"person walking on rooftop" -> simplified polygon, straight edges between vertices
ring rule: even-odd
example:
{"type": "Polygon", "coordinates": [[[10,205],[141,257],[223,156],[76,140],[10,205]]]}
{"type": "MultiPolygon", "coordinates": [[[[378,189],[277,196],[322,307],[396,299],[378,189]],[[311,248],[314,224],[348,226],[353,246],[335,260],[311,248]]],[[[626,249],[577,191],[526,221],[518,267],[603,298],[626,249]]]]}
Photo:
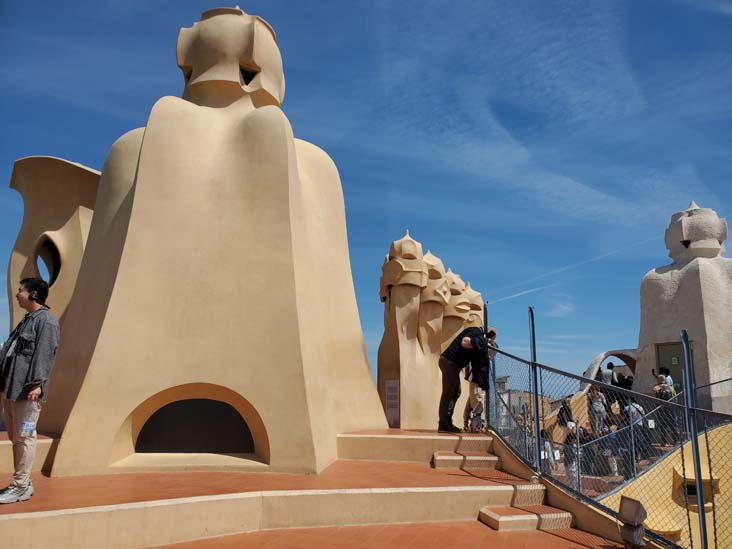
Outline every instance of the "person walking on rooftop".
{"type": "Polygon", "coordinates": [[[562,399],[561,405],[557,413],[557,423],[564,437],[568,432],[568,428],[569,424],[574,422],[572,409],[568,398],[562,399]]]}
{"type": "Polygon", "coordinates": [[[13,503],[30,499],[34,492],[30,474],[35,455],[37,434],[36,427],[42,404],[47,399],[49,378],[54,362],[59,339],[59,323],[46,304],[49,286],[45,281],[37,278],[22,279],[16,297],[18,303],[27,313],[0,350],[0,395],[9,439],[12,443],[14,467],[14,472],[9,486],[0,491],[0,503],[13,503]]]}
{"type": "MultiPolygon", "coordinates": [[[[615,366],[613,362],[608,362],[605,370],[600,370],[600,381],[608,385],[617,386],[619,385],[617,374],[614,370],[615,366]]],[[[606,414],[612,414],[612,404],[617,401],[617,394],[612,389],[606,388],[602,388],[601,391],[605,397],[606,401],[606,414]]]]}
{"type": "Polygon", "coordinates": [[[591,428],[594,433],[599,436],[603,433],[607,416],[607,402],[598,385],[591,385],[587,398],[588,406],[588,412],[591,428]]]}
{"type": "MultiPolygon", "coordinates": [[[[667,407],[659,407],[657,415],[657,419],[661,422],[662,426],[661,435],[661,441],[666,444],[676,445],[680,438],[680,410],[672,405],[667,407]]],[[[676,396],[676,392],[672,385],[667,382],[670,376],[666,376],[662,373],[657,376],[657,384],[653,389],[653,396],[664,401],[672,401],[676,396]]]]}
{"type": "Polygon", "coordinates": [[[674,382],[670,374],[670,370],[665,367],[663,367],[659,369],[659,373],[663,375],[664,377],[664,382],[671,387],[674,387],[674,382]]]}
{"type": "Polygon", "coordinates": [[[568,427],[569,430],[563,444],[563,461],[568,485],[575,490],[579,490],[579,441],[575,423],[568,427]]]}

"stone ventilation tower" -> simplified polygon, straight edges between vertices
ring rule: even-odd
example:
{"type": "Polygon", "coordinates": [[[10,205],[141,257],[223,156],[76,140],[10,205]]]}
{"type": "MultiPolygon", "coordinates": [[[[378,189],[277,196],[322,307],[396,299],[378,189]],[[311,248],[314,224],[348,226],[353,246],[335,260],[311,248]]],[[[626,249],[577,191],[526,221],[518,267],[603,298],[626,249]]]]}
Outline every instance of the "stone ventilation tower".
{"type": "MultiPolygon", "coordinates": [[[[384,333],[378,352],[378,389],[390,426],[406,429],[435,429],[438,421],[438,405],[441,392],[441,376],[438,365],[439,355],[458,333],[469,326],[483,326],[483,304],[481,294],[466,285],[458,275],[445,268],[442,261],[430,252],[423,254],[421,244],[413,239],[407,231],[402,238],[393,242],[383,264],[380,285],[380,298],[384,305],[384,333]]],[[[466,388],[455,409],[460,413],[467,397],[466,388]]]]}
{"type": "Polygon", "coordinates": [[[326,152],[296,137],[281,107],[286,87],[274,31],[265,21],[234,7],[206,11],[192,27],[180,30],[176,56],[184,81],[183,98],[163,97],[153,105],[146,126],[126,133],[113,144],[100,175],[55,161],[48,165],[67,181],[56,188],[74,192],[57,206],[30,192],[27,165],[17,165],[14,183],[31,205],[11,261],[12,277],[28,272],[26,259],[34,249],[53,251],[52,241],[62,258],[55,288],[76,289],[56,295],[68,301],[49,401],[41,417],[39,431],[61,437],[51,471],[54,476],[149,470],[195,469],[320,471],[337,457],[337,433],[387,426],[368,366],[350,269],[343,197],[338,171],[326,152]],[[47,224],[30,219],[38,213],[47,224]]]}
{"type": "MultiPolygon", "coordinates": [[[[662,367],[668,367],[675,382],[680,384],[683,362],[679,334],[681,329],[687,329],[692,344],[695,382],[698,387],[732,377],[732,260],[722,256],[727,235],[727,224],[713,209],[699,207],[693,201],[687,209],[673,214],[665,235],[665,241],[672,263],[652,270],[645,275],[641,287],[641,322],[637,362],[633,390],[649,392],[655,383],[655,374],[662,367]]],[[[699,405],[730,413],[732,409],[732,396],[728,382],[700,390],[697,395],[699,405]]]]}

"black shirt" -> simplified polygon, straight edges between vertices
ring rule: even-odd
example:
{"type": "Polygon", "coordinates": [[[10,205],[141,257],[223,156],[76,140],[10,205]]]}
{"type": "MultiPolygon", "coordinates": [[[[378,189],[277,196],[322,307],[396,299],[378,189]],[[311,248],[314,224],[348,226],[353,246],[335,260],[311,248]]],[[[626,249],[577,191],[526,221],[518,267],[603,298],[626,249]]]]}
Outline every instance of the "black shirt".
{"type": "Polygon", "coordinates": [[[441,356],[462,368],[466,366],[472,361],[476,363],[487,360],[487,354],[488,346],[482,329],[477,327],[472,327],[464,330],[455,338],[441,356]],[[469,337],[473,348],[470,349],[462,347],[461,342],[464,337],[469,337]]]}

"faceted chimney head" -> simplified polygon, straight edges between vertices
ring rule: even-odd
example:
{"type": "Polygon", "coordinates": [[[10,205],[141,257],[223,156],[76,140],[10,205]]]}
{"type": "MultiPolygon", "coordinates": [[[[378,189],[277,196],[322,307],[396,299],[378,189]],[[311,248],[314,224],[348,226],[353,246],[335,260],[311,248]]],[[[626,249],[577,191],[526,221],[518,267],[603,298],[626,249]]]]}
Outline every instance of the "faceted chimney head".
{"type": "Polygon", "coordinates": [[[451,295],[463,295],[466,286],[459,274],[454,273],[451,269],[448,269],[446,276],[450,289],[451,295]]]}
{"type": "Polygon", "coordinates": [[[408,259],[417,259],[421,260],[423,258],[422,247],[421,243],[411,238],[407,229],[404,236],[400,239],[393,242],[390,248],[389,255],[390,258],[408,259]]]}
{"type": "Polygon", "coordinates": [[[466,283],[465,294],[469,302],[470,312],[468,318],[470,324],[476,324],[482,327],[483,321],[484,306],[481,294],[475,290],[471,288],[470,283],[466,283]]]}
{"type": "Polygon", "coordinates": [[[710,258],[720,256],[724,250],[724,243],[727,237],[727,225],[724,219],[719,218],[716,212],[709,208],[701,208],[693,201],[686,210],[673,214],[669,225],[665,233],[665,243],[671,258],[675,261],[686,258],[703,257],[710,258]]]}
{"type": "Polygon", "coordinates": [[[450,291],[443,263],[440,259],[428,251],[423,258],[428,274],[427,286],[421,290],[421,302],[428,302],[432,301],[437,302],[444,306],[448,303],[450,295],[450,291]]]}
{"type": "Polygon", "coordinates": [[[445,317],[457,317],[463,320],[467,320],[470,312],[470,303],[466,291],[466,285],[458,274],[454,273],[449,268],[446,275],[450,291],[450,298],[444,314],[445,317]]]}
{"type": "Polygon", "coordinates": [[[279,106],[284,99],[285,83],[280,52],[277,46],[274,31],[263,19],[247,14],[237,7],[212,9],[203,13],[200,20],[190,28],[182,28],[179,33],[177,47],[177,63],[183,72],[185,80],[184,98],[194,95],[193,88],[197,86],[214,87],[226,83],[240,86],[244,93],[252,95],[256,106],[268,104],[279,106]]]}
{"type": "Polygon", "coordinates": [[[380,285],[380,299],[385,302],[391,287],[399,285],[412,285],[424,288],[427,283],[427,269],[423,259],[422,248],[421,244],[410,237],[407,230],[405,236],[391,244],[390,250],[385,262],[382,266],[382,275],[380,285]]]}

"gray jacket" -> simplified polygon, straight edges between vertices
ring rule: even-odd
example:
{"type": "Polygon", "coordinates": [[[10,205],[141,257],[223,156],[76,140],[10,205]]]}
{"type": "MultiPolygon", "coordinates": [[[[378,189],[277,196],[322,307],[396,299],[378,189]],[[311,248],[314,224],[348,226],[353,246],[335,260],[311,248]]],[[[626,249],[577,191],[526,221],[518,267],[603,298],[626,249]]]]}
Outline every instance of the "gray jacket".
{"type": "Polygon", "coordinates": [[[26,399],[29,391],[38,386],[42,388],[41,401],[46,402],[48,391],[48,382],[55,357],[59,339],[59,322],[48,309],[43,308],[32,313],[27,314],[21,322],[10,335],[9,339],[0,350],[0,365],[6,374],[4,389],[6,399],[14,401],[26,399]],[[8,352],[14,339],[16,340],[11,356],[7,357],[8,352]]]}

